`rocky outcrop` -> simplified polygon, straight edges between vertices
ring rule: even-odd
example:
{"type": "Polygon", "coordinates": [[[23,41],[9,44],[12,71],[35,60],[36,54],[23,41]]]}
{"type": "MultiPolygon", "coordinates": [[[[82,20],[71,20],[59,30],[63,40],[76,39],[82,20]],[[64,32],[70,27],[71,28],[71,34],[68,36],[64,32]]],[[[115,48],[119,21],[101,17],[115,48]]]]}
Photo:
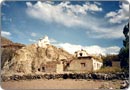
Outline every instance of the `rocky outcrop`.
{"type": "Polygon", "coordinates": [[[12,41],[4,37],[1,37],[1,67],[2,69],[6,61],[7,63],[7,61],[10,62],[10,61],[14,55],[16,51],[16,50],[20,49],[25,46],[24,44],[16,43],[15,43],[12,41]]]}
{"type": "Polygon", "coordinates": [[[2,70],[2,74],[11,74],[20,73],[27,74],[34,73],[38,72],[38,68],[42,67],[40,66],[42,65],[46,65],[47,62],[55,61],[56,62],[61,62],[59,61],[64,60],[69,61],[71,57],[72,59],[73,57],[73,56],[67,52],[62,49],[56,47],[51,45],[47,45],[47,47],[45,48],[35,46],[37,45],[31,44],[33,45],[28,45],[25,47],[20,48],[22,49],[17,50],[11,60],[8,61],[8,59],[5,63],[2,70]]]}
{"type": "Polygon", "coordinates": [[[1,44],[11,44],[14,43],[10,40],[6,38],[1,36],[1,44]]]}

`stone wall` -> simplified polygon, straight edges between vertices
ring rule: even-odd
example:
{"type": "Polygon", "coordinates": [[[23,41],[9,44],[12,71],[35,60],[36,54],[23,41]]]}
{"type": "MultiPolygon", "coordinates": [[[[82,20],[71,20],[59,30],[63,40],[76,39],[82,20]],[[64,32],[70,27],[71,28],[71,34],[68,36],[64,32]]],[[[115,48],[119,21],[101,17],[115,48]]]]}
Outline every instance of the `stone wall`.
{"type": "Polygon", "coordinates": [[[33,75],[35,74],[31,75],[32,74],[24,75],[17,75],[15,74],[11,76],[1,76],[1,80],[3,83],[3,81],[18,80],[16,81],[21,80],[26,80],[41,79],[61,79],[59,78],[66,79],[86,79],[87,81],[87,79],[91,80],[89,79],[100,80],[118,80],[116,79],[121,80],[128,80],[129,78],[129,73],[125,72],[117,72],[115,73],[106,73],[108,74],[104,73],[70,73],[66,74],[68,73],[58,74],[48,74],[50,73],[46,74],[37,74],[33,75]]]}
{"type": "Polygon", "coordinates": [[[83,58],[84,59],[74,59],[68,66],[67,70],[70,71],[88,71],[89,72],[93,70],[93,65],[91,64],[93,64],[91,59],[87,59],[83,58]]]}
{"type": "Polygon", "coordinates": [[[120,61],[112,61],[112,67],[116,67],[121,68],[120,65],[120,61]]]}
{"type": "Polygon", "coordinates": [[[45,72],[56,72],[56,68],[57,62],[53,61],[49,62],[47,62],[45,66],[45,72]]]}
{"type": "Polygon", "coordinates": [[[60,64],[57,64],[56,69],[56,73],[63,73],[64,69],[63,68],[63,62],[60,62],[60,64]]]}

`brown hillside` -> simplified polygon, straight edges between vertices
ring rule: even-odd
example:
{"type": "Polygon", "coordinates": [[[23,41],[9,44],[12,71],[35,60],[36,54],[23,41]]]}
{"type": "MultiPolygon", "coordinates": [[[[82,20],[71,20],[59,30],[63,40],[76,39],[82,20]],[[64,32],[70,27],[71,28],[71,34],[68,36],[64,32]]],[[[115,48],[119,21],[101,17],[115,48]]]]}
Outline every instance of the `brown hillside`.
{"type": "Polygon", "coordinates": [[[11,44],[14,43],[10,40],[4,37],[1,37],[1,42],[2,46],[4,44],[11,44]]]}
{"type": "Polygon", "coordinates": [[[11,60],[13,56],[16,51],[16,50],[20,49],[25,46],[24,44],[16,43],[15,43],[8,39],[4,37],[1,37],[1,67],[2,69],[6,61],[10,61],[11,60]]]}
{"type": "MultiPolygon", "coordinates": [[[[55,66],[56,63],[60,63],[61,60],[64,60],[69,61],[73,56],[67,52],[62,49],[56,47],[52,45],[48,45],[46,48],[38,47],[33,44],[32,45],[28,45],[16,51],[13,55],[13,57],[8,60],[6,60],[5,64],[4,62],[3,71],[2,69],[3,74],[8,73],[10,74],[21,73],[27,74],[32,73],[40,72],[41,68],[43,67],[52,68],[52,70],[56,69],[50,66],[52,66],[56,67],[55,66]],[[51,63],[49,64],[47,66],[47,63],[51,63]]],[[[49,69],[48,71],[50,71],[49,69]]]]}

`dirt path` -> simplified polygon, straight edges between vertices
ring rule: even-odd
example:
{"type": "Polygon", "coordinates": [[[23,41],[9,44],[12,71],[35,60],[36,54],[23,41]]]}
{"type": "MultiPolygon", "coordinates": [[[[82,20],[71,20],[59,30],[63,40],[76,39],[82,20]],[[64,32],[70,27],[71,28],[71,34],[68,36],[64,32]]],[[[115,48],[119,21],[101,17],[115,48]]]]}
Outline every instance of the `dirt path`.
{"type": "Polygon", "coordinates": [[[20,81],[14,81],[2,82],[2,88],[7,89],[19,89],[17,88],[22,89],[89,89],[93,88],[93,89],[101,87],[105,87],[104,86],[106,87],[119,88],[120,82],[122,81],[117,80],[113,81],[109,81],[95,80],[69,80],[71,79],[63,80],[44,80],[40,79],[42,80],[38,80],[22,81],[24,80],[20,81]]]}

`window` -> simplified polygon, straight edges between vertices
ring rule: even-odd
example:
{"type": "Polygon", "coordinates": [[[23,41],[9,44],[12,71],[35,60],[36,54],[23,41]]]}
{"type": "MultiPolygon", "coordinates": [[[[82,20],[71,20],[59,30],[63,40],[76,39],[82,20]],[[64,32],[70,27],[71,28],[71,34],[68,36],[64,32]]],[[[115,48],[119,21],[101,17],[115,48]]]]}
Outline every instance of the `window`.
{"type": "Polygon", "coordinates": [[[82,53],[79,53],[80,56],[82,56],[82,53]]]}
{"type": "Polygon", "coordinates": [[[70,67],[70,65],[71,64],[67,63],[67,67],[70,67]]]}
{"type": "Polygon", "coordinates": [[[44,72],[45,71],[45,67],[42,67],[42,71],[44,72]]]}
{"type": "Polygon", "coordinates": [[[86,66],[86,64],[85,63],[81,63],[81,66],[82,68],[86,66]]]}
{"type": "Polygon", "coordinates": [[[40,71],[40,68],[38,68],[38,71],[40,71]]]}

